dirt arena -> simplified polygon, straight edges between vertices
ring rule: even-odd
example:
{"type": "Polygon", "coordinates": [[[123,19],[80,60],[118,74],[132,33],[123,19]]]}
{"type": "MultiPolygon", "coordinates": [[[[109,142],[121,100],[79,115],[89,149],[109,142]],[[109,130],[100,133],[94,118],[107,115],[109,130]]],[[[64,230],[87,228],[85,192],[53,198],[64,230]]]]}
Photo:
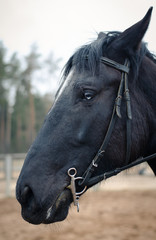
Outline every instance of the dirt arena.
{"type": "MultiPolygon", "coordinates": [[[[107,184],[102,191],[92,191],[88,192],[81,198],[80,205],[80,212],[76,213],[76,208],[72,206],[67,220],[61,223],[46,226],[42,225],[36,226],[29,224],[22,219],[20,213],[20,207],[15,198],[4,198],[0,199],[0,240],[80,240],[78,239],[87,240],[104,240],[102,239],[111,240],[156,240],[156,188],[153,184],[156,186],[156,180],[152,178],[148,182],[146,178],[145,181],[148,185],[148,189],[142,179],[138,188],[138,183],[133,177],[133,188],[128,187],[126,186],[126,181],[121,180],[120,186],[124,183],[123,187],[116,186],[115,190],[111,188],[111,184],[107,184]]],[[[127,181],[130,184],[131,179],[127,181]]]]}

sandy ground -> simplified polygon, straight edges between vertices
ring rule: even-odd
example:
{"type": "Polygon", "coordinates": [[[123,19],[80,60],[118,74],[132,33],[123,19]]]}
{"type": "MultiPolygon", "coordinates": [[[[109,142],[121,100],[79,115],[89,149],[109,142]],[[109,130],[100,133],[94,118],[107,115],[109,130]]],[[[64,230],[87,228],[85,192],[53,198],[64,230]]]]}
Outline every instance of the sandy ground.
{"type": "Polygon", "coordinates": [[[36,226],[29,224],[22,219],[20,213],[20,207],[17,201],[13,198],[4,198],[0,199],[0,240],[76,240],[80,239],[85,240],[117,240],[156,240],[156,180],[148,177],[137,180],[134,177],[127,180],[122,178],[117,181],[113,180],[101,186],[101,190],[96,192],[96,188],[92,191],[86,193],[80,200],[80,212],[76,213],[76,208],[72,205],[68,218],[64,222],[46,226],[42,225],[36,226]]]}

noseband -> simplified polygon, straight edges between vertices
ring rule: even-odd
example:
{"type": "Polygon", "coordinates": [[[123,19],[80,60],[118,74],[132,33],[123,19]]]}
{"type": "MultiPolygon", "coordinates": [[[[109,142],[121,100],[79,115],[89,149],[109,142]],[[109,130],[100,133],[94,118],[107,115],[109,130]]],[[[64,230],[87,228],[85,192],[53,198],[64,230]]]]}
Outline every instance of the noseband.
{"type": "MultiPolygon", "coordinates": [[[[86,188],[90,187],[96,184],[101,181],[116,175],[121,172],[132,167],[152,159],[156,157],[156,153],[146,157],[141,157],[131,163],[129,163],[131,154],[131,127],[132,115],[130,97],[128,86],[128,76],[130,69],[130,63],[128,59],[126,59],[124,65],[118,63],[105,57],[101,57],[100,62],[121,71],[121,79],[114,105],[112,114],[110,122],[104,139],[102,145],[89,166],[81,178],[80,176],[79,179],[78,185],[85,189],[81,192],[85,192],[86,188]],[[126,162],[125,166],[121,167],[122,168],[117,168],[111,171],[105,172],[103,174],[93,177],[92,176],[94,172],[98,167],[99,163],[102,159],[103,158],[105,153],[113,131],[115,124],[117,118],[121,118],[121,105],[123,97],[124,97],[126,106],[126,116],[127,114],[126,121],[126,162]]],[[[73,195],[74,205],[78,206],[78,200],[81,194],[80,192],[80,194],[76,192],[76,187],[75,180],[78,178],[72,178],[74,177],[69,174],[69,168],[68,173],[68,174],[71,178],[71,190],[73,195]]],[[[76,171],[75,167],[71,169],[75,169],[75,173],[76,171]]]]}

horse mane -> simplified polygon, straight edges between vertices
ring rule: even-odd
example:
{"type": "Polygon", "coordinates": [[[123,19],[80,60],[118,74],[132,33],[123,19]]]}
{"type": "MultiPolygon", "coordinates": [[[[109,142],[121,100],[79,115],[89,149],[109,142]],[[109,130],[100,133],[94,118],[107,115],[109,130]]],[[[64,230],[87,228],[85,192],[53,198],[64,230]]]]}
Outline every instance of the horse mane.
{"type": "MultiPolygon", "coordinates": [[[[100,57],[104,55],[107,57],[107,49],[110,44],[122,33],[120,32],[115,31],[117,32],[112,32],[102,33],[104,34],[99,33],[99,37],[91,43],[84,45],[77,50],[70,58],[66,64],[63,71],[63,78],[67,77],[70,71],[73,66],[76,66],[76,69],[81,71],[85,70],[89,70],[90,71],[94,74],[96,73],[99,62],[100,57]],[[86,55],[87,57],[87,62],[86,59],[86,55]]],[[[131,67],[135,76],[138,75],[138,71],[142,60],[144,56],[146,56],[150,59],[155,63],[156,63],[156,56],[150,52],[147,48],[146,43],[142,42],[141,46],[140,47],[140,51],[136,52],[135,53],[126,49],[126,54],[131,63],[131,67]]]]}

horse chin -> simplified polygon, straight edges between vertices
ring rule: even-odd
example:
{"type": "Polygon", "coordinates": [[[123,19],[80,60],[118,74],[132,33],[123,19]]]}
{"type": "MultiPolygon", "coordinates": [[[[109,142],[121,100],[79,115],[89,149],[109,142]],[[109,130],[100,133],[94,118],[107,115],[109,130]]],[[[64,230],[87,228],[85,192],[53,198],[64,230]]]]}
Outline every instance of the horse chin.
{"type": "Polygon", "coordinates": [[[60,221],[62,221],[67,217],[69,208],[71,203],[72,203],[72,195],[70,190],[66,188],[61,192],[61,193],[56,200],[56,202],[50,207],[49,208],[46,213],[46,217],[44,221],[43,222],[44,224],[48,224],[60,221]]]}
{"type": "Polygon", "coordinates": [[[67,217],[70,204],[72,203],[72,195],[70,190],[66,188],[61,192],[61,193],[54,204],[48,209],[46,214],[46,218],[43,222],[44,224],[48,224],[60,221],[62,221],[67,217]]]}
{"type": "Polygon", "coordinates": [[[69,208],[72,201],[73,200],[71,192],[69,189],[65,188],[61,193],[53,204],[53,205],[48,208],[48,210],[44,210],[44,209],[37,211],[33,214],[31,213],[23,207],[22,208],[22,217],[28,222],[32,224],[38,225],[39,224],[48,224],[60,221],[62,221],[67,217],[69,208]]]}

